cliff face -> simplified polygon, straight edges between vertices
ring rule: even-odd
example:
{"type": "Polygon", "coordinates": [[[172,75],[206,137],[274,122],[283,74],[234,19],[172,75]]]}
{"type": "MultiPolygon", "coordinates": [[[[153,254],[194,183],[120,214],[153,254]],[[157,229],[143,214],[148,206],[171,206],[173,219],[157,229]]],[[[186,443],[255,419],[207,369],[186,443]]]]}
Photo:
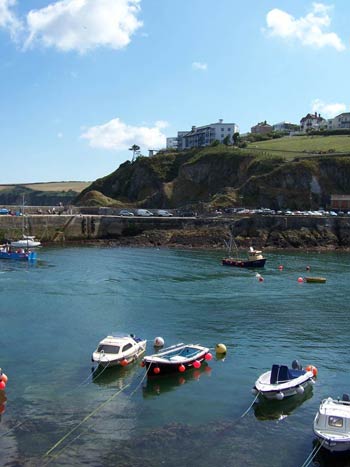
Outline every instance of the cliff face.
{"type": "Polygon", "coordinates": [[[288,161],[281,157],[265,156],[256,156],[231,147],[219,146],[181,153],[164,153],[148,158],[142,157],[132,163],[128,162],[124,163],[113,173],[91,184],[76,200],[77,204],[84,205],[84,198],[88,192],[94,190],[116,201],[145,207],[160,208],[164,207],[171,208],[189,205],[233,206],[237,205],[270,207],[276,209],[284,208],[297,209],[313,209],[329,204],[330,194],[350,194],[350,156],[324,156],[288,161]]]}

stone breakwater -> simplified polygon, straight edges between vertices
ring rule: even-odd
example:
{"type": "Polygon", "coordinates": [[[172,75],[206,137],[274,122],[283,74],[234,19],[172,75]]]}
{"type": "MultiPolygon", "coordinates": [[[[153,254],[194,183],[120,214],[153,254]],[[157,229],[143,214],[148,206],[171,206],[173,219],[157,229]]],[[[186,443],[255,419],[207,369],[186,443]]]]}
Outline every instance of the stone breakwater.
{"type": "Polygon", "coordinates": [[[256,247],[266,248],[331,249],[350,249],[350,218],[339,217],[267,216],[196,218],[124,218],[116,216],[86,215],[65,215],[29,215],[24,218],[13,216],[0,216],[0,241],[20,238],[24,227],[25,234],[34,235],[45,244],[76,242],[97,242],[101,241],[117,245],[142,246],[210,248],[225,248],[225,243],[231,230],[238,246],[246,247],[252,244],[256,247]]]}

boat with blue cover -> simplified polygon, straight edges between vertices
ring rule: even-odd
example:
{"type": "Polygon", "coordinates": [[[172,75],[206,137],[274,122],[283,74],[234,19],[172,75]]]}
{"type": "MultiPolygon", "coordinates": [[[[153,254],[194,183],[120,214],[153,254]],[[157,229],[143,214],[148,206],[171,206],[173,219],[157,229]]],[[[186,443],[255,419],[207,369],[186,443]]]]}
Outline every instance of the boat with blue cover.
{"type": "Polygon", "coordinates": [[[146,367],[148,376],[166,374],[178,372],[183,373],[189,368],[200,368],[201,364],[204,360],[211,360],[212,357],[209,351],[209,348],[196,344],[188,344],[181,343],[171,346],[155,354],[143,357],[142,366],[146,367]]]}
{"type": "Polygon", "coordinates": [[[317,374],[317,369],[312,366],[308,366],[304,370],[296,359],[294,360],[291,369],[286,365],[273,364],[271,370],[262,374],[255,383],[253,390],[253,394],[259,394],[268,399],[282,400],[286,397],[304,393],[306,387],[314,383],[314,378],[317,374]]]}
{"type": "Polygon", "coordinates": [[[37,258],[37,253],[33,251],[27,249],[19,248],[15,249],[9,245],[5,244],[7,245],[2,245],[0,248],[0,259],[12,260],[29,261],[35,261],[37,258]]]}

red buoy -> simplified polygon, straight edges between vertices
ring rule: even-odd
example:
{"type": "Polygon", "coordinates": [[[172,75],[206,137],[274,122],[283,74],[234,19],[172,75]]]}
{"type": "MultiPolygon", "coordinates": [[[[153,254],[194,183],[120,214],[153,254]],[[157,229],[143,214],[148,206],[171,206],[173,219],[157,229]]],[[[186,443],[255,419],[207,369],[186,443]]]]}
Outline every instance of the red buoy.
{"type": "Polygon", "coordinates": [[[281,270],[283,270],[283,265],[279,265],[278,269],[281,270]]]}
{"type": "Polygon", "coordinates": [[[193,367],[197,369],[200,368],[201,364],[201,362],[197,360],[193,362],[193,367]]]}
{"type": "Polygon", "coordinates": [[[124,367],[128,365],[128,360],[127,359],[123,359],[122,361],[121,359],[120,365],[124,367]]]}
{"type": "Polygon", "coordinates": [[[155,367],[153,370],[154,374],[159,374],[160,372],[161,371],[159,367],[155,367]]]}
{"type": "Polygon", "coordinates": [[[205,356],[205,360],[208,361],[209,361],[213,358],[212,357],[211,353],[208,352],[205,356]]]}
{"type": "Polygon", "coordinates": [[[4,390],[6,387],[6,386],[5,382],[1,381],[0,382],[0,390],[4,390]]]}
{"type": "Polygon", "coordinates": [[[300,277],[297,279],[298,283],[303,283],[304,281],[305,280],[301,277],[300,277]]]}
{"type": "Polygon", "coordinates": [[[182,364],[178,366],[178,368],[179,372],[183,373],[186,369],[186,367],[182,364]]]}

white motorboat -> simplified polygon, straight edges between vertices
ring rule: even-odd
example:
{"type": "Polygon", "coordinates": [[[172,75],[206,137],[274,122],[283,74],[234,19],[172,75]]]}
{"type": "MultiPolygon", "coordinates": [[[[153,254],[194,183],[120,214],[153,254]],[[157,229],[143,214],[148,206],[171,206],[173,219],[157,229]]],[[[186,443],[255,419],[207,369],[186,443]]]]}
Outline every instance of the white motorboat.
{"type": "Polygon", "coordinates": [[[309,366],[303,369],[296,359],[292,364],[292,368],[290,368],[286,365],[272,365],[272,369],[269,371],[264,373],[258,378],[252,391],[255,395],[260,394],[266,398],[269,399],[283,400],[285,397],[289,397],[298,394],[303,394],[306,387],[309,385],[314,383],[314,378],[317,374],[317,367],[309,366]]]}
{"type": "Polygon", "coordinates": [[[36,240],[35,241],[35,236],[31,236],[23,235],[22,239],[15,241],[11,241],[10,243],[11,247],[18,248],[27,248],[25,249],[31,248],[35,248],[41,246],[41,242],[36,240]]]}
{"type": "Polygon", "coordinates": [[[143,340],[137,337],[132,334],[128,335],[124,334],[114,334],[108,336],[101,340],[97,348],[92,355],[92,361],[98,363],[99,366],[126,366],[134,361],[145,352],[147,340],[143,340]]]}
{"type": "Polygon", "coordinates": [[[344,394],[341,400],[329,397],[321,402],[319,409],[314,420],[313,430],[318,439],[327,450],[334,452],[341,452],[350,450],[350,399],[348,394],[344,394]]]}

